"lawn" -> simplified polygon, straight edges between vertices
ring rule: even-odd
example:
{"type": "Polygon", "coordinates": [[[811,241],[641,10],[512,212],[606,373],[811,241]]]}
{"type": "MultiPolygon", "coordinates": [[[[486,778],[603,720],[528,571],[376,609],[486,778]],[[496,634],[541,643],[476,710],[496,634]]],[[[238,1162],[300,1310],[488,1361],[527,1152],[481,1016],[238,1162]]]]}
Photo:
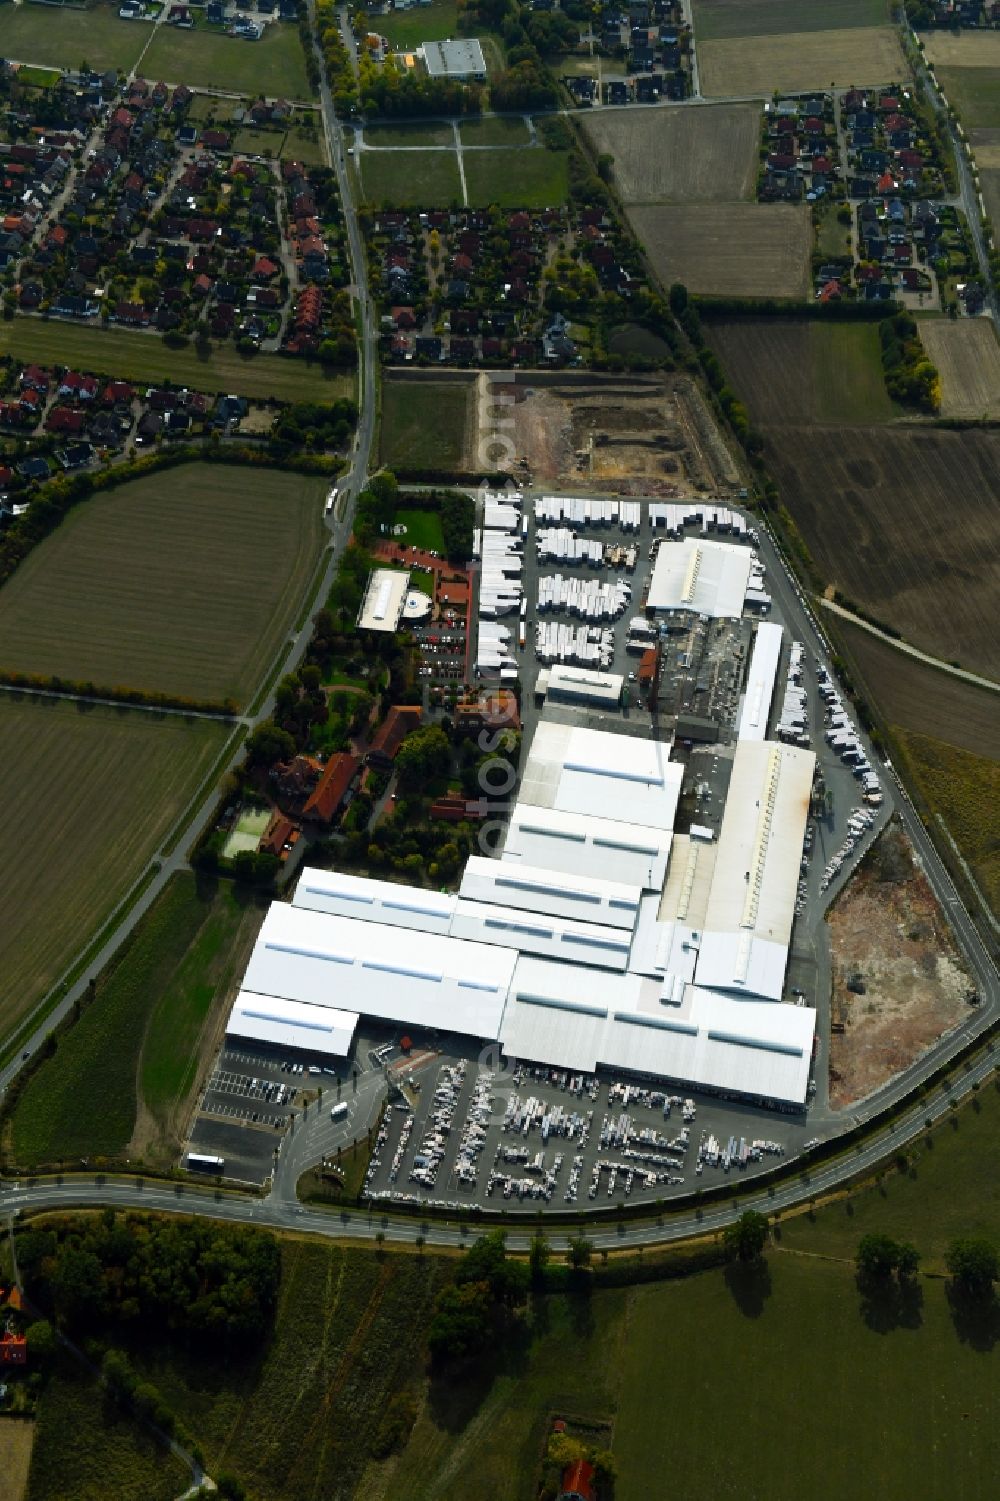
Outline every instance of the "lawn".
{"type": "Polygon", "coordinates": [[[0,701],[0,754],[5,786],[17,789],[17,799],[9,798],[0,832],[0,909],[6,914],[0,930],[0,1027],[5,1035],[38,1003],[122,900],[214,766],[230,731],[220,724],[102,707],[81,708],[68,702],[25,700],[5,694],[0,701]]]}
{"type": "MultiPolygon", "coordinates": [[[[317,124],[293,123],[286,133],[280,154],[282,159],[299,161],[307,166],[314,165],[327,166],[327,157],[323,134],[317,124]]],[[[318,122],[319,117],[315,115],[314,119],[318,122]]]]}
{"type": "Polygon", "coordinates": [[[312,97],[305,69],[305,60],[297,28],[293,23],[267,24],[263,37],[255,43],[198,28],[192,32],[179,31],[172,27],[160,27],[143,61],[143,70],[148,77],[174,83],[182,81],[192,88],[217,88],[246,95],[256,95],[265,89],[269,97],[282,97],[293,100],[307,100],[312,97]]]}
{"type": "Polygon", "coordinates": [[[170,382],[208,393],[235,393],[257,401],[329,401],[354,394],[354,374],[326,370],[317,363],[273,355],[241,356],[232,345],[217,348],[203,357],[192,347],[171,350],[158,338],[122,329],[108,330],[31,317],[15,317],[11,322],[0,322],[0,353],[44,364],[67,364],[86,372],[142,382],[170,382]]]}
{"type": "Polygon", "coordinates": [[[363,151],[358,156],[365,200],[370,204],[380,207],[409,207],[436,208],[462,204],[462,194],[456,154],[449,150],[403,151],[363,151]]]}
{"type": "Polygon", "coordinates": [[[242,154],[278,158],[285,154],[283,150],[284,134],[283,130],[270,130],[247,127],[242,127],[236,134],[232,142],[234,152],[242,154]]]}
{"type": "Polygon", "coordinates": [[[464,154],[464,168],[470,206],[537,209],[564,205],[568,196],[568,153],[544,148],[532,148],[513,153],[503,149],[474,151],[464,154]]]}
{"type": "Polygon", "coordinates": [[[80,504],[28,557],[0,593],[0,668],[30,674],[53,675],[103,686],[125,685],[199,700],[247,702],[298,616],[323,547],[322,511],[327,481],[276,471],[194,463],[144,477],[80,504]]]}
{"type": "Polygon", "coordinates": [[[181,1108],[197,1081],[203,1031],[222,1018],[210,1014],[230,998],[238,985],[237,960],[245,958],[248,938],[254,934],[264,913],[226,883],[201,896],[191,872],[176,875],[140,922],[130,941],[100,978],[95,998],[25,1088],[13,1115],[11,1142],[14,1160],[29,1166],[72,1159],[122,1158],[168,1164],[178,1153],[181,1108]],[[135,1141],[140,1089],[142,1102],[151,1119],[140,1122],[141,1140],[135,1141]]]}
{"type": "Polygon", "coordinates": [[[427,551],[436,551],[443,554],[444,546],[442,528],[439,515],[431,511],[415,510],[401,510],[396,513],[395,524],[405,526],[406,530],[405,535],[399,538],[403,544],[427,551]]]}
{"type": "Polygon", "coordinates": [[[364,130],[364,142],[374,148],[450,146],[454,146],[454,133],[451,126],[443,122],[423,122],[405,123],[395,124],[377,124],[366,126],[364,130]]]}
{"type": "Polygon", "coordinates": [[[461,471],[465,465],[466,437],[473,393],[471,382],[395,381],[389,379],[383,384],[380,447],[381,463],[399,474],[415,471],[461,471]]]}
{"type": "Polygon", "coordinates": [[[127,1501],[174,1501],[191,1483],[186,1467],[113,1404],[106,1400],[96,1379],[87,1375],[65,1355],[54,1378],[46,1384],[39,1404],[35,1443],[30,1466],[27,1501],[127,1501]]]}
{"type": "Polygon", "coordinates": [[[530,139],[530,133],[526,122],[519,118],[489,116],[484,118],[465,120],[458,126],[463,146],[519,146],[527,144],[530,139]]]}
{"type": "Polygon", "coordinates": [[[4,4],[0,27],[3,55],[10,59],[69,70],[79,68],[84,61],[97,70],[119,69],[128,72],[135,66],[142,51],[151,38],[152,26],[148,23],[125,22],[118,18],[118,3],[100,3],[83,10],[55,10],[45,6],[25,4],[17,8],[4,4]]]}
{"type": "Polygon", "coordinates": [[[799,33],[826,29],[883,26],[889,21],[887,0],[694,0],[694,25],[697,42],[710,39],[756,37],[765,35],[799,33]]]}
{"type": "Polygon", "coordinates": [[[413,48],[427,41],[445,40],[457,36],[457,6],[453,0],[433,0],[432,4],[395,12],[373,19],[372,27],[389,40],[394,50],[403,50],[413,48]]]}

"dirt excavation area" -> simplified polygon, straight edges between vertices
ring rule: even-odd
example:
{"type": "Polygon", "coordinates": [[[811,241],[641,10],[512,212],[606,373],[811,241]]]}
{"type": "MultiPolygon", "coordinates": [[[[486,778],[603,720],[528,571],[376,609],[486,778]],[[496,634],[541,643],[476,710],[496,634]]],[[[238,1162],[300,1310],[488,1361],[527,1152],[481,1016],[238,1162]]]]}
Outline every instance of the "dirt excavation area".
{"type": "Polygon", "coordinates": [[[832,981],[830,1075],[830,1103],[837,1109],[863,1098],[915,1060],[933,1042],[968,1015],[970,980],[962,965],[951,933],[906,835],[894,822],[884,833],[829,914],[832,981]]]}
{"type": "Polygon", "coordinates": [[[738,485],[738,470],[695,385],[685,376],[607,376],[596,374],[519,372],[516,385],[504,384],[504,396],[512,397],[513,439],[518,454],[514,474],[529,474],[531,485],[572,491],[575,486],[609,493],[673,497],[699,491],[717,493],[738,485]]]}

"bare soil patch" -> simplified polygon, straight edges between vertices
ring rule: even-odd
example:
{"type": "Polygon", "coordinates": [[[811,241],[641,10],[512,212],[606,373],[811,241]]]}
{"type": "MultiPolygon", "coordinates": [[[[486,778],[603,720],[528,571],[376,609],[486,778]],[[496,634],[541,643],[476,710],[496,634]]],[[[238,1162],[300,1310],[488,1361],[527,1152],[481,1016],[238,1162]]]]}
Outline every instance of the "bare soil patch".
{"type": "Polygon", "coordinates": [[[923,320],[920,325],[921,339],[930,359],[939,371],[942,391],[941,412],[943,416],[982,419],[1000,418],[1000,346],[992,320],[985,318],[923,320]]]}
{"type": "Polygon", "coordinates": [[[890,27],[861,27],[753,37],[752,43],[741,37],[706,40],[698,44],[699,75],[705,96],[770,96],[773,91],[794,92],[837,86],[872,86],[909,76],[896,31],[890,27]]]}
{"type": "Polygon", "coordinates": [[[583,123],[596,151],[614,156],[614,183],[624,204],[676,202],[726,202],[750,197],[755,184],[761,111],[754,105],[719,105],[671,110],[602,110],[588,116],[583,123]]]}
{"type": "Polygon", "coordinates": [[[829,915],[832,969],[831,1023],[845,1029],[831,1034],[830,1071],[830,1101],[835,1108],[843,1108],[871,1093],[918,1058],[936,1039],[959,1024],[967,1014],[969,979],[960,961],[954,939],[906,836],[896,825],[890,825],[829,915]]]}
{"type": "Polygon", "coordinates": [[[935,657],[992,677],[998,676],[995,621],[1000,587],[1000,497],[996,488],[1000,466],[1000,432],[993,430],[951,431],[926,427],[886,426],[826,428],[788,426],[767,447],[767,457],[784,503],[797,523],[825,579],[877,617],[900,630],[908,641],[935,657]]]}
{"type": "Polygon", "coordinates": [[[807,205],[771,205],[744,203],[686,205],[632,205],[627,211],[634,230],[642,242],[654,272],[663,284],[680,281],[696,294],[802,298],[808,295],[812,229],[807,205]]]}

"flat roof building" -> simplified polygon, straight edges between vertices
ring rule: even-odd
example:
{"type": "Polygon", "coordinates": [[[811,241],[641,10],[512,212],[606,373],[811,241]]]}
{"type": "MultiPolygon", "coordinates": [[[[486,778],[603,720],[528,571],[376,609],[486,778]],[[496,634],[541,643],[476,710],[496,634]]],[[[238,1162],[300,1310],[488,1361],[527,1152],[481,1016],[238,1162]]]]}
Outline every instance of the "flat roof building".
{"type": "Polygon", "coordinates": [[[227,1036],[334,1057],[346,1057],[352,1048],[358,1015],[338,1008],[314,1005],[241,990],[233,1006],[226,1029],[227,1036]]]}
{"type": "Polygon", "coordinates": [[[739,618],[743,612],[752,561],[749,549],[743,546],[704,539],[689,539],[660,543],[647,596],[647,610],[659,613],[688,611],[711,618],[739,618]]]}
{"type": "Polygon", "coordinates": [[[358,629],[393,633],[397,630],[408,594],[409,573],[382,567],[372,571],[358,618],[358,629]]]}
{"type": "Polygon", "coordinates": [[[523,863],[572,876],[578,875],[617,882],[643,889],[661,890],[666,873],[671,847],[671,833],[606,817],[565,813],[518,802],[512,813],[502,853],[503,865],[523,863]]]}
{"type": "Polygon", "coordinates": [[[669,746],[661,742],[543,720],[537,726],[522,776],[519,803],[575,814],[587,814],[667,832],[672,830],[684,769],[669,759],[669,746]]]}
{"type": "Polygon", "coordinates": [[[430,77],[485,82],[487,76],[485,58],[479,39],[449,39],[424,43],[420,50],[430,77]]]}
{"type": "Polygon", "coordinates": [[[622,675],[592,670],[580,667],[555,664],[541,670],[536,685],[536,692],[554,702],[586,703],[616,709],[621,701],[624,679],[622,675]]]}
{"type": "Polygon", "coordinates": [[[737,730],[738,740],[762,740],[766,738],[768,723],[780,658],[783,630],[779,624],[762,622],[757,628],[752,651],[745,693],[737,730]]]}

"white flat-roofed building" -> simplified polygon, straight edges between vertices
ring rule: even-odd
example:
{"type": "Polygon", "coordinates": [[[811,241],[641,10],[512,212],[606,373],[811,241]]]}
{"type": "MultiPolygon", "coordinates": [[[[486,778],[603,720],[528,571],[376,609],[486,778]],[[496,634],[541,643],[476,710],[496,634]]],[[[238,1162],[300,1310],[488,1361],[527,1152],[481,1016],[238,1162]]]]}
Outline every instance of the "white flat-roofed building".
{"type": "Polygon", "coordinates": [[[805,1103],[816,1012],[808,1008],[729,998],[687,985],[681,1006],[661,1003],[662,984],[657,980],[628,973],[622,975],[572,970],[546,960],[522,956],[517,964],[502,1025],[501,1042],[507,1056],[592,1073],[598,1066],[669,1080],[727,1095],[773,1103],[794,1110],[805,1103]]]}
{"type": "Polygon", "coordinates": [[[578,667],[555,664],[546,670],[546,677],[543,688],[541,673],[536,691],[544,693],[546,697],[554,701],[587,703],[616,709],[621,701],[624,679],[622,675],[586,669],[578,667]]]}
{"type": "Polygon", "coordinates": [[[592,815],[663,831],[672,831],[684,768],[669,759],[669,747],[662,742],[544,720],[539,721],[531,744],[519,792],[519,803],[575,814],[592,815]]]}
{"type": "Polygon", "coordinates": [[[540,915],[536,912],[459,897],[451,927],[452,937],[507,946],[521,953],[535,954],[568,963],[592,965],[598,968],[622,971],[627,967],[632,934],[626,929],[584,920],[586,913],[578,920],[552,915],[540,915]]]}
{"type": "Polygon", "coordinates": [[[420,48],[428,73],[433,78],[446,78],[456,80],[471,80],[485,82],[487,74],[483,50],[479,39],[463,39],[427,42],[420,48]]]}
{"type": "Polygon", "coordinates": [[[637,917],[641,892],[638,886],[581,874],[557,872],[551,869],[472,855],[467,863],[460,887],[460,897],[489,904],[515,908],[559,918],[584,921],[631,932],[637,917]]]}
{"type": "Polygon", "coordinates": [[[808,814],[815,760],[813,752],[768,741],[748,740],[737,744],[716,854],[696,977],[698,985],[779,999],[781,995],[793,921],[805,826],[808,814]]]}
{"type": "Polygon", "coordinates": [[[765,622],[758,625],[754,641],[743,703],[738,724],[737,740],[764,740],[767,735],[768,722],[780,658],[783,630],[779,624],[765,622]]]}
{"type": "Polygon", "coordinates": [[[672,834],[640,824],[623,823],[608,817],[574,814],[518,803],[512,812],[502,855],[502,863],[535,866],[569,875],[579,875],[623,883],[628,886],[659,891],[663,885],[671,849],[672,834]]]}
{"type": "Polygon", "coordinates": [[[449,934],[457,896],[406,885],[339,872],[306,867],[302,872],[294,893],[293,906],[336,915],[362,919],[444,935],[449,934]]]}
{"type": "Polygon", "coordinates": [[[359,629],[394,633],[398,627],[408,593],[409,573],[397,570],[377,568],[371,574],[357,622],[359,629]]]}
{"type": "Polygon", "coordinates": [[[227,1036],[334,1057],[345,1057],[351,1052],[358,1014],[330,1007],[314,1005],[241,990],[233,1006],[226,1029],[227,1036]]]}
{"type": "Polygon", "coordinates": [[[700,538],[660,543],[647,596],[647,609],[659,613],[688,611],[711,618],[738,618],[742,616],[752,561],[749,549],[739,545],[700,538]]]}
{"type": "Polygon", "coordinates": [[[385,1021],[457,1033],[483,1039],[496,1038],[517,953],[507,948],[299,908],[275,901],[270,907],[247,968],[243,988],[265,996],[274,996],[315,1006],[334,1007],[385,1021]]]}

